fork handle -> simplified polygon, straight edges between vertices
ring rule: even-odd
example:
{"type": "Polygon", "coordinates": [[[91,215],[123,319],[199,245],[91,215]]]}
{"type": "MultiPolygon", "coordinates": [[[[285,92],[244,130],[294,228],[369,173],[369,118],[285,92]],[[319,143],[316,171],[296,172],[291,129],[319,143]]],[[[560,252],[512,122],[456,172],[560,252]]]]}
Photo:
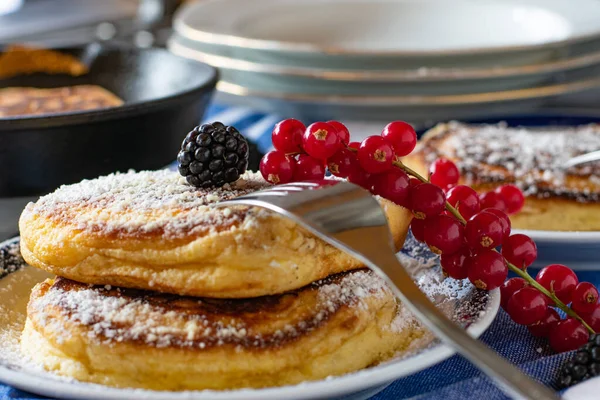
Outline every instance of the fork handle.
{"type": "Polygon", "coordinates": [[[506,393],[516,398],[536,400],[558,400],[557,395],[550,389],[530,378],[509,362],[483,343],[471,337],[460,327],[446,317],[418,287],[395,256],[382,252],[369,262],[369,267],[389,283],[394,292],[422,323],[440,338],[449,344],[487,375],[493,378],[506,393]]]}

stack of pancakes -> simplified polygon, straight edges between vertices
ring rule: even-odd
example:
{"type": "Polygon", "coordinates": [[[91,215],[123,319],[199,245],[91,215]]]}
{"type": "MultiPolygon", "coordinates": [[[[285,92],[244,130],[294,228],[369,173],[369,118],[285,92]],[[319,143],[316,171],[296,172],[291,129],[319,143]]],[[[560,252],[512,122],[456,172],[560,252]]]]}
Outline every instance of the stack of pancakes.
{"type": "MultiPolygon", "coordinates": [[[[261,209],[244,207],[218,208],[210,206],[216,202],[258,190],[270,185],[257,174],[247,173],[237,182],[220,189],[199,189],[189,186],[176,172],[158,171],[110,175],[61,188],[26,207],[20,221],[22,255],[28,263],[60,276],[35,286],[28,307],[28,317],[22,338],[22,350],[50,371],[80,380],[115,386],[167,390],[220,389],[277,386],[351,372],[385,360],[423,334],[422,328],[398,321],[398,301],[382,281],[354,259],[308,233],[294,223],[261,209]]],[[[397,247],[402,246],[410,220],[410,212],[382,199],[397,247]]]]}

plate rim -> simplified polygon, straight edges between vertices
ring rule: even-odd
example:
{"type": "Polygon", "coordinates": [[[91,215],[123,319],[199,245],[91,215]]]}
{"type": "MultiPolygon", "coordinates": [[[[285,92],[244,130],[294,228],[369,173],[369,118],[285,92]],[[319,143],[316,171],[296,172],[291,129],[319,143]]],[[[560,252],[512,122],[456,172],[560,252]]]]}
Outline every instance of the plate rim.
{"type": "Polygon", "coordinates": [[[537,230],[515,229],[514,228],[513,233],[517,233],[524,234],[531,237],[535,241],[547,242],[566,243],[597,244],[600,242],[600,231],[553,231],[537,230]]]}
{"type": "Polygon", "coordinates": [[[349,55],[356,56],[381,56],[386,57],[395,56],[400,57],[405,56],[428,56],[471,55],[494,54],[512,52],[522,52],[557,48],[598,38],[600,37],[600,27],[594,32],[585,34],[571,35],[570,37],[534,44],[510,45],[491,47],[472,47],[456,49],[418,50],[385,50],[369,51],[330,46],[320,46],[308,43],[299,43],[271,40],[255,39],[229,34],[216,33],[193,28],[184,22],[185,18],[194,12],[203,8],[225,0],[206,0],[202,2],[191,3],[183,7],[176,12],[173,21],[173,30],[185,37],[200,42],[213,45],[276,52],[288,52],[304,54],[310,53],[332,57],[349,55]]]}
{"type": "Polygon", "coordinates": [[[600,63],[600,51],[593,51],[583,55],[545,62],[524,65],[474,68],[456,68],[434,67],[426,68],[424,73],[422,68],[411,69],[365,70],[344,70],[325,68],[296,67],[245,60],[240,58],[229,57],[195,49],[178,42],[176,36],[171,36],[167,42],[167,47],[173,54],[208,64],[216,68],[242,72],[291,77],[311,78],[316,80],[354,82],[435,82],[455,80],[472,80],[496,78],[511,78],[549,74],[588,67],[600,63]]]}
{"type": "Polygon", "coordinates": [[[395,106],[450,106],[488,104],[522,100],[539,99],[552,97],[594,89],[600,86],[600,77],[594,78],[578,79],[571,82],[545,85],[535,87],[493,92],[487,92],[453,95],[418,95],[384,96],[338,95],[327,96],[319,95],[267,92],[251,89],[241,85],[222,80],[217,83],[217,91],[229,95],[239,97],[251,97],[296,103],[326,104],[335,105],[368,107],[395,106]]]}
{"type": "MultiPolygon", "coordinates": [[[[329,379],[305,382],[295,385],[257,389],[243,389],[223,391],[206,390],[202,391],[165,392],[139,389],[119,389],[96,384],[58,379],[13,370],[0,362],[0,381],[13,387],[40,395],[60,396],[64,398],[119,399],[126,395],[131,399],[167,400],[175,398],[205,400],[263,400],[285,398],[293,392],[295,400],[304,400],[334,396],[342,396],[383,385],[433,366],[455,354],[455,350],[444,343],[440,343],[411,357],[385,363],[375,367],[364,369],[329,379]],[[406,371],[398,366],[408,360],[418,365],[406,371]]],[[[474,338],[479,338],[489,327],[495,319],[500,307],[500,290],[497,288],[488,292],[488,303],[483,316],[467,328],[466,332],[474,338]]],[[[1,249],[20,240],[19,236],[0,242],[1,249]]]]}

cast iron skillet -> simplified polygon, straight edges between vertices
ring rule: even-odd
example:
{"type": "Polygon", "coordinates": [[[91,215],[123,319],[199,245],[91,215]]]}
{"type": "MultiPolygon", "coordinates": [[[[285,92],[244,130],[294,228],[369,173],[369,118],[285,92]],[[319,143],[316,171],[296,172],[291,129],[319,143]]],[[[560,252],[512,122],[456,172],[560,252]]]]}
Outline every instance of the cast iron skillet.
{"type": "MultiPolygon", "coordinates": [[[[217,82],[217,71],[205,64],[181,58],[161,49],[104,48],[91,65],[89,74],[79,77],[37,74],[0,80],[0,87],[19,86],[46,88],[84,84],[96,84],[116,94],[126,103],[120,107],[63,114],[8,118],[0,118],[0,197],[34,196],[49,192],[61,185],[118,171],[162,168],[174,160],[182,140],[188,131],[198,124],[217,82]]],[[[61,49],[79,57],[84,49],[61,49]]]]}

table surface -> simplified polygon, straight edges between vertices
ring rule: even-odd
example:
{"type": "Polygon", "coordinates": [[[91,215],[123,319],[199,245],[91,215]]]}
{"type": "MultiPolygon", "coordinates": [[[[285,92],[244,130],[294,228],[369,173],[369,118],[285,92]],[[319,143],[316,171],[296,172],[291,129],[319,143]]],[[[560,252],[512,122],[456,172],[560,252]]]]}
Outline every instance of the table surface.
{"type": "MultiPolygon", "coordinates": [[[[373,398],[373,400],[424,399],[462,400],[476,398],[491,400],[508,399],[488,379],[477,371],[470,363],[460,356],[454,356],[444,362],[414,375],[398,380],[373,398]]],[[[553,386],[560,367],[571,354],[556,354],[550,349],[546,340],[532,337],[525,327],[514,324],[502,309],[496,319],[481,339],[499,353],[517,365],[524,371],[545,384],[553,386]]],[[[213,105],[204,117],[208,121],[220,121],[226,124],[235,126],[258,145],[262,152],[271,149],[270,132],[273,125],[282,118],[278,116],[255,113],[248,109],[230,108],[213,105]]],[[[43,398],[0,384],[0,400],[18,400],[43,398]]],[[[578,272],[579,280],[591,282],[598,287],[600,283],[600,267],[598,271],[586,271],[578,272]]],[[[353,140],[372,132],[370,125],[356,124],[356,130],[350,125],[353,136],[353,140]],[[354,135],[357,130],[363,134],[354,135]]]]}

